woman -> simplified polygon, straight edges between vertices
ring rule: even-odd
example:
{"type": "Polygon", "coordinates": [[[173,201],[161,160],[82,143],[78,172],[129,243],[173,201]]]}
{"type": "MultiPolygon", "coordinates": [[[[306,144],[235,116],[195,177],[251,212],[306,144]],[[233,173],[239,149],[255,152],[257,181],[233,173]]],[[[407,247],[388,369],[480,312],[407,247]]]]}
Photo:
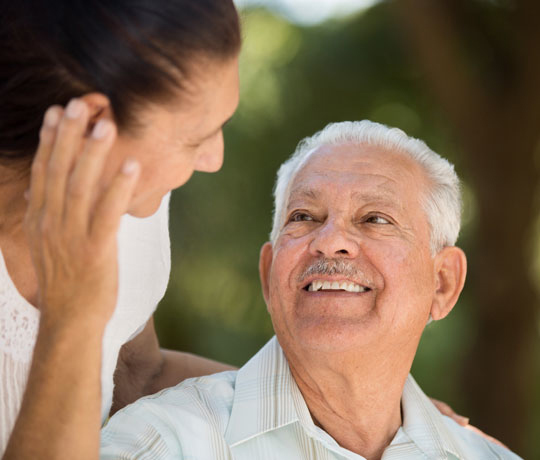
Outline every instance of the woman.
{"type": "Polygon", "coordinates": [[[109,413],[113,396],[113,374],[117,363],[114,410],[149,392],[171,385],[187,377],[221,370],[221,365],[174,352],[160,352],[150,317],[165,289],[170,265],[167,226],[167,203],[169,191],[184,184],[194,171],[214,172],[221,167],[223,153],[222,126],[235,110],[238,96],[237,57],[241,43],[237,13],[231,0],[117,0],[113,1],[6,1],[1,4],[0,99],[0,282],[0,453],[4,450],[19,410],[34,348],[34,364],[9,452],[20,458],[79,458],[88,446],[71,438],[72,429],[81,434],[88,426],[93,434],[89,442],[97,444],[100,423],[109,413]],[[46,413],[52,404],[54,417],[45,424],[32,422],[41,412],[46,413]],[[118,352],[133,335],[135,339],[118,352]],[[64,370],[66,362],[76,367],[64,370]]]}
{"type": "Polygon", "coordinates": [[[0,56],[0,280],[0,452],[5,448],[16,418],[17,422],[4,458],[80,458],[97,456],[100,424],[109,413],[142,396],[190,377],[220,370],[225,366],[185,354],[160,351],[150,317],[165,289],[170,261],[167,228],[167,203],[169,191],[184,184],[194,171],[214,172],[221,166],[223,150],[221,127],[236,109],[238,94],[237,56],[241,44],[238,17],[231,0],[149,0],[35,1],[2,2],[0,14],[0,56]],[[113,372],[116,385],[113,401],[113,372]]]}

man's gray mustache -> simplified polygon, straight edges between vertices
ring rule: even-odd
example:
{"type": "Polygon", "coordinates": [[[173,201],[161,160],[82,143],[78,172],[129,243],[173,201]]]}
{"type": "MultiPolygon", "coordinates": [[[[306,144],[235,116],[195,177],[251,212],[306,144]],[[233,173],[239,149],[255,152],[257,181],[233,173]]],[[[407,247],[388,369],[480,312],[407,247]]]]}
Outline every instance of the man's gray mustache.
{"type": "Polygon", "coordinates": [[[355,281],[361,281],[367,284],[368,280],[364,272],[357,267],[353,262],[345,259],[335,259],[321,258],[316,261],[306,268],[298,277],[298,281],[301,282],[314,275],[341,275],[347,278],[350,278],[355,281]]]}

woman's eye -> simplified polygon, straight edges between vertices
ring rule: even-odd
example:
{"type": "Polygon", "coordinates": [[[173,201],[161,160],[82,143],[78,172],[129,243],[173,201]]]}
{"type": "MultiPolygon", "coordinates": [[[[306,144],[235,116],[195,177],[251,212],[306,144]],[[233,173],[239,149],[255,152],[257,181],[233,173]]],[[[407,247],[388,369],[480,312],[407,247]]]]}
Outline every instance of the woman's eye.
{"type": "Polygon", "coordinates": [[[298,212],[300,213],[295,213],[290,216],[289,221],[290,222],[296,222],[313,221],[313,217],[308,214],[298,212]]]}
{"type": "Polygon", "coordinates": [[[387,218],[377,215],[371,215],[373,216],[369,216],[365,221],[366,223],[375,224],[390,224],[390,222],[387,218]]]}

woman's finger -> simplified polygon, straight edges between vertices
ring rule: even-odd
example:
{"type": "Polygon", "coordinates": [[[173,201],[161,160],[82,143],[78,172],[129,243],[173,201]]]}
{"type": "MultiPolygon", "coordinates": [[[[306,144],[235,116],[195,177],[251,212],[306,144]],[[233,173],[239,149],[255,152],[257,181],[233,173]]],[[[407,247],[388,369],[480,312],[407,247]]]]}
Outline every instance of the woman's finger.
{"type": "Polygon", "coordinates": [[[32,164],[31,172],[30,189],[28,195],[28,211],[33,212],[41,208],[44,200],[44,191],[46,179],[47,167],[54,143],[56,138],[57,128],[63,113],[63,109],[59,106],[52,106],[46,111],[40,133],[40,139],[37,151],[32,164]]]}
{"type": "Polygon", "coordinates": [[[99,201],[96,206],[90,229],[91,238],[98,242],[106,240],[112,236],[116,237],[116,235],[122,215],[127,212],[140,172],[140,165],[135,159],[127,159],[114,179],[108,189],[99,201]]]}
{"type": "Polygon", "coordinates": [[[470,425],[468,425],[464,427],[474,432],[488,440],[498,445],[507,449],[509,449],[510,448],[497,439],[488,435],[479,429],[474,426],[470,425]]]}
{"type": "Polygon", "coordinates": [[[83,152],[77,161],[68,183],[65,210],[65,223],[69,226],[80,226],[88,231],[88,224],[91,212],[91,206],[96,197],[104,165],[115,138],[115,128],[113,123],[102,118],[95,126],[90,136],[86,142],[83,152]]]}
{"type": "Polygon", "coordinates": [[[67,106],[62,119],[59,125],[54,146],[51,153],[46,173],[45,195],[45,207],[48,217],[60,221],[63,215],[67,179],[75,158],[79,153],[83,143],[83,137],[86,130],[88,118],[88,109],[85,103],[79,99],[73,99],[67,106]]]}
{"type": "Polygon", "coordinates": [[[430,398],[431,401],[442,414],[447,416],[454,420],[457,423],[462,426],[467,426],[469,422],[469,418],[462,416],[458,414],[447,404],[441,401],[437,400],[433,398],[430,398]]]}

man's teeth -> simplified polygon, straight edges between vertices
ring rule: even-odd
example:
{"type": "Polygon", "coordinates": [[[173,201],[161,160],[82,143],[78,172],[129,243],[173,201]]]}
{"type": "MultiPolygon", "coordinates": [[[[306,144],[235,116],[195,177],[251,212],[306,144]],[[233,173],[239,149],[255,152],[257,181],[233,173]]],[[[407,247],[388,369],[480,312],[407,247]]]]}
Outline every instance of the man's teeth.
{"type": "Polygon", "coordinates": [[[349,282],[326,281],[316,280],[311,283],[308,287],[308,291],[333,290],[343,290],[349,292],[364,292],[368,289],[355,283],[349,282]]]}

